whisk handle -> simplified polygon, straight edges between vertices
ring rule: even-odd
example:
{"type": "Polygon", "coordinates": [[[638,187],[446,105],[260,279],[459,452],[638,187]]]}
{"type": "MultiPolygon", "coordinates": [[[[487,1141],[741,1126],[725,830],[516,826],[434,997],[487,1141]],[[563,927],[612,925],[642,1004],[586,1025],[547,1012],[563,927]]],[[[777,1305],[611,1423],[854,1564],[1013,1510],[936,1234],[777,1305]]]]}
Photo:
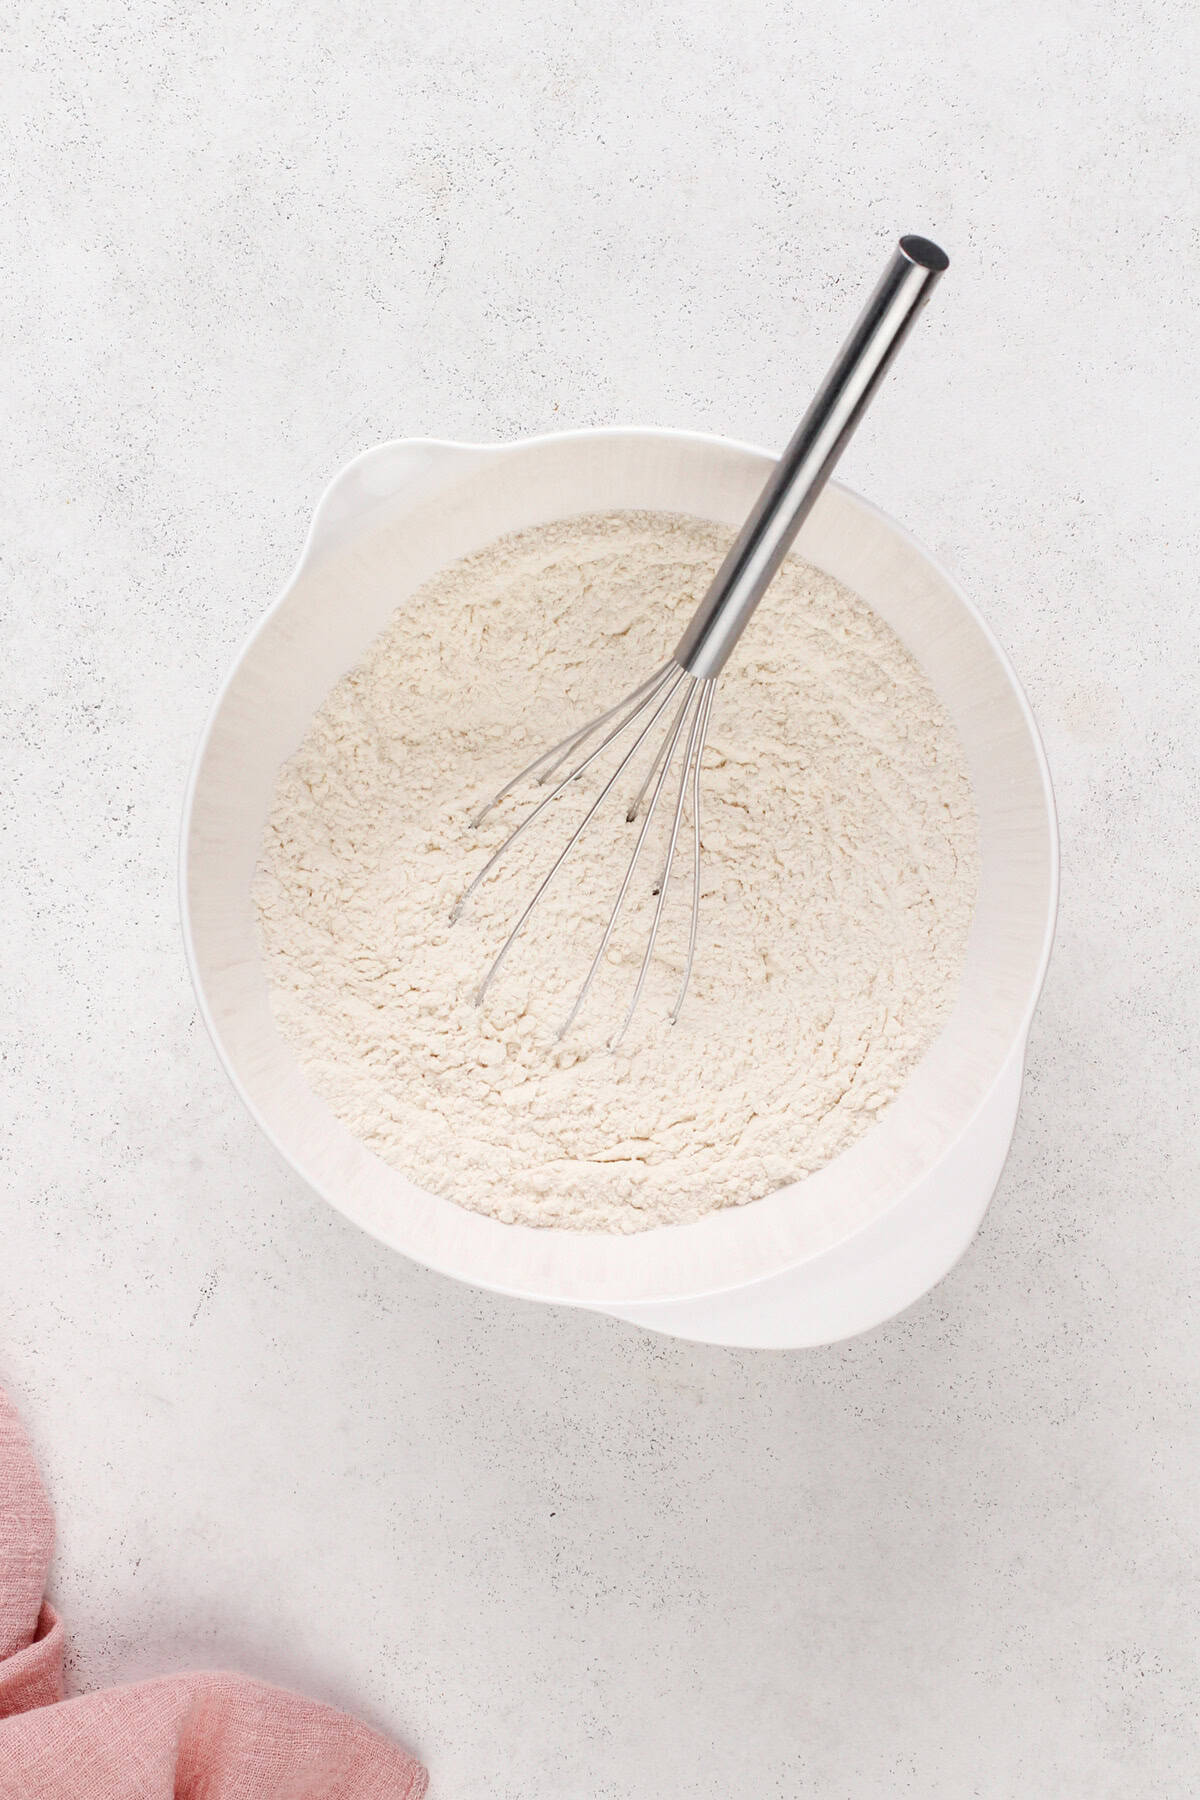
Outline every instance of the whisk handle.
{"type": "Polygon", "coordinates": [[[759,497],[675,651],[674,660],[696,678],[710,678],[719,674],[869,405],[892,360],[949,261],[943,250],[925,238],[902,237],[878,284],[759,497]]]}

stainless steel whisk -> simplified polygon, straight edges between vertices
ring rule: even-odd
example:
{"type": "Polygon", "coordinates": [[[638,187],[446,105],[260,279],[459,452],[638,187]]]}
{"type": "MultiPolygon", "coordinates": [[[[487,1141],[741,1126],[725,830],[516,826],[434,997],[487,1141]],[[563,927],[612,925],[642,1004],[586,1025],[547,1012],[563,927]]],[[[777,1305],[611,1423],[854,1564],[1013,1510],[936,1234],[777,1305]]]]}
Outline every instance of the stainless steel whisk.
{"type": "Polygon", "coordinates": [[[632,997],[613,1046],[621,1040],[633,1019],[652,962],[690,793],[692,864],[691,914],[684,970],[670,1018],[678,1020],[691,977],[698,935],[701,874],[701,767],[717,680],[735,645],[857,427],[899,347],[949,260],[938,246],[919,236],[902,237],[878,284],[714,578],[671,658],[622,700],[539,755],[502,787],[470,821],[474,828],[515,788],[534,775],[543,786],[591,739],[602,736],[522,819],[471,882],[451,915],[452,921],[536,819],[632,730],[627,747],[524,908],[475,993],[476,1004],[481,1001],[545,893],[591,823],[663,720],[663,736],[625,818],[634,824],[649,792],[650,798],[601,940],[559,1037],[574,1024],[603,962],[681,746],[678,784],[650,930],[632,997]]]}

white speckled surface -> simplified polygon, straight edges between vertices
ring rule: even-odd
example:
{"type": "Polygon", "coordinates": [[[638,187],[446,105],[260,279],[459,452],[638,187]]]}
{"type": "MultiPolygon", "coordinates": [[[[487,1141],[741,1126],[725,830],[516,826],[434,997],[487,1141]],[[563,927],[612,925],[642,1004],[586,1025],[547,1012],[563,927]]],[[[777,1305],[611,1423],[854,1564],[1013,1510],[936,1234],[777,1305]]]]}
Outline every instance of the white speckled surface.
{"type": "Polygon", "coordinates": [[[54,1593],[70,1627],[72,1681],[87,1686],[192,1664],[233,1664],[345,1704],[409,1741],[431,1764],[436,1800],[866,1800],[1184,1795],[1200,1784],[1196,1721],[1198,1465],[1194,1404],[1196,907],[1194,205],[1196,13],[1185,4],[846,5],[824,22],[782,0],[383,7],[31,4],[5,34],[3,603],[6,609],[4,1198],[0,1372],[24,1405],[60,1514],[54,1593]],[[319,488],[348,455],[390,434],[498,437],[568,423],[655,421],[781,444],[895,230],[941,236],[955,264],[844,473],[940,553],[998,628],[1036,704],[1057,779],[1064,838],[1063,916],[1014,1152],[981,1236],[948,1281],[896,1323],[826,1352],[736,1353],[653,1339],[609,1321],[481,1297],[406,1265],[341,1222],[291,1179],[237,1105],[196,1020],[175,924],[174,839],[190,746],[233,649],[289,570],[319,488]]]}

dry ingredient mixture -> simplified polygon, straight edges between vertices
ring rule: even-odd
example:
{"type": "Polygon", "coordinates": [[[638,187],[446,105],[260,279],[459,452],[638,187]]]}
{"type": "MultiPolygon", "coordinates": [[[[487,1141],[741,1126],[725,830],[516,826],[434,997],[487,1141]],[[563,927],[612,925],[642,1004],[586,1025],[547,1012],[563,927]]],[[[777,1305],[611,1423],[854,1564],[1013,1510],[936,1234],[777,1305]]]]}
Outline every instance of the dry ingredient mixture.
{"type": "Polygon", "coordinates": [[[675,514],[619,513],[570,519],[516,533],[445,569],[399,610],[359,666],[335,686],[280,778],[253,888],[274,1012],[313,1089],[363,1142],[427,1190],[507,1222],[627,1233],[751,1201],[822,1166],[861,1136],[893,1098],[950,1013],[977,886],[977,823],[959,741],[930,684],[890,629],[844,587],[792,557],[772,585],[721,679],[704,765],[702,908],[698,960],[680,1023],[667,1023],[683,963],[690,899],[689,828],[675,869],[655,966],[631,1031],[615,1053],[606,1046],[626,1007],[647,931],[660,851],[648,843],[626,918],[578,1023],[561,1043],[555,1036],[594,951],[631,849],[627,794],[614,795],[535,915],[480,1009],[472,992],[593,790],[576,788],[554,804],[452,927],[454,901],[541,789],[516,792],[473,833],[470,814],[537,751],[612,702],[665,660],[732,538],[726,529],[675,514]]]}

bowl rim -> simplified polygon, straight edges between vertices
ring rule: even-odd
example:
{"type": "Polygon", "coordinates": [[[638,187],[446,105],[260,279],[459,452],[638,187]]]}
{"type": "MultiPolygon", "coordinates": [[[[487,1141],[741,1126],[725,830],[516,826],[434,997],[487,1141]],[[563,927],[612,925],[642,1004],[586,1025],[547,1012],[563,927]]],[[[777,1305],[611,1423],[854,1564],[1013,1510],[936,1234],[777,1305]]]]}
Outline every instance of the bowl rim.
{"type": "MultiPolygon", "coordinates": [[[[250,652],[288,600],[297,582],[318,556],[328,524],[328,504],[349,479],[373,460],[400,450],[469,455],[483,461],[530,449],[598,439],[643,439],[729,451],[761,461],[765,470],[778,459],[775,453],[744,440],[674,427],[608,425],[532,434],[490,442],[428,437],[391,438],[367,447],[342,465],[325,485],[313,509],[300,552],[280,589],[240,642],[212,700],[190,762],[180,821],[177,876],[181,935],[198,1011],[234,1092],[287,1167],[339,1213],[393,1250],[440,1274],[511,1297],[599,1309],[702,1300],[774,1278],[826,1254],[832,1246],[821,1246],[752,1277],[713,1282],[703,1288],[587,1298],[467,1273],[452,1263],[396,1243],[343,1198],[336,1197],[301,1168],[244,1086],[211,1009],[199,965],[189,897],[191,827],[203,765],[227,699],[250,652]]],[[[839,1250],[868,1232],[906,1202],[960,1146],[1006,1081],[1014,1052],[1024,1059],[1029,1032],[1044,986],[1054,942],[1060,895],[1060,846],[1057,812],[1048,758],[1029,700],[1008,656],[983,615],[935,555],[885,511],[842,482],[830,481],[828,486],[880,524],[930,566],[980,632],[1016,700],[1037,766],[1048,841],[1048,897],[1037,964],[1008,1057],[935,1159],[896,1191],[884,1208],[847,1231],[835,1244],[839,1250]]],[[[528,1226],[510,1227],[560,1239],[606,1237],[610,1234],[528,1226]]],[[[685,1225],[650,1227],[621,1240],[630,1243],[669,1230],[687,1230],[685,1225]]]]}

